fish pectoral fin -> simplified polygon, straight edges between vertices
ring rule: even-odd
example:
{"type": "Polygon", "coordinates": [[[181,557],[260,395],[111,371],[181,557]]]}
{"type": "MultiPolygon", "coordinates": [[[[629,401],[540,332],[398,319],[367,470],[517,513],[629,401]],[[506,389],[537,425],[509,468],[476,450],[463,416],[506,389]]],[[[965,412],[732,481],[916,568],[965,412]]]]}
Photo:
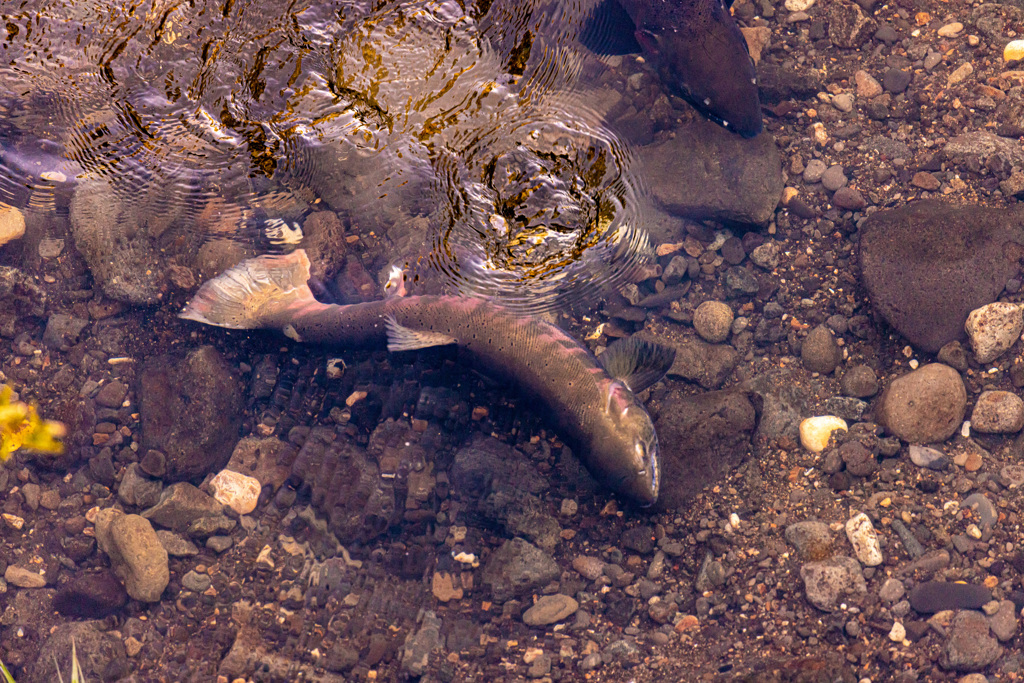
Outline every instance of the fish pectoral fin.
{"type": "Polygon", "coordinates": [[[603,0],[594,9],[588,17],[579,34],[579,40],[586,48],[599,55],[621,55],[639,53],[643,50],[634,35],[637,28],[631,17],[617,0],[603,0]]]}
{"type": "Polygon", "coordinates": [[[399,324],[393,315],[386,315],[385,324],[389,351],[393,352],[414,350],[457,343],[457,339],[449,335],[432,331],[414,330],[399,324]]]}
{"type": "Polygon", "coordinates": [[[622,381],[635,394],[651,386],[664,377],[673,364],[676,352],[674,348],[634,336],[614,342],[602,353],[599,359],[602,365],[611,376],[622,381]]]}

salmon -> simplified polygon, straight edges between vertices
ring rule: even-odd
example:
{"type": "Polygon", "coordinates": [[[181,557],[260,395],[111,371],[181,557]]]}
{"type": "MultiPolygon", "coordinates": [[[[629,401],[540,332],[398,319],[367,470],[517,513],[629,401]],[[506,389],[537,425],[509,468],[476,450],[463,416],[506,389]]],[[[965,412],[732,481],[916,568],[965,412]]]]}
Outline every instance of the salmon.
{"type": "Polygon", "coordinates": [[[731,0],[602,0],[591,13],[580,34],[580,42],[598,54],[617,54],[642,53],[669,91],[686,100],[707,118],[744,137],[755,137],[763,128],[756,74],[744,37],[730,14],[731,0]]]}
{"type": "Polygon", "coordinates": [[[324,304],[315,299],[308,284],[310,262],[302,249],[286,255],[266,255],[245,261],[204,284],[181,313],[182,318],[233,329],[273,328],[300,342],[349,346],[384,345],[393,353],[455,343],[478,366],[514,381],[528,398],[538,398],[550,412],[566,441],[598,481],[640,507],[656,503],[660,484],[658,440],[650,416],[635,394],[661,379],[673,362],[675,350],[635,337],[612,344],[599,358],[558,327],[535,317],[513,312],[486,298],[438,295],[404,296],[351,305],[324,304]]]}

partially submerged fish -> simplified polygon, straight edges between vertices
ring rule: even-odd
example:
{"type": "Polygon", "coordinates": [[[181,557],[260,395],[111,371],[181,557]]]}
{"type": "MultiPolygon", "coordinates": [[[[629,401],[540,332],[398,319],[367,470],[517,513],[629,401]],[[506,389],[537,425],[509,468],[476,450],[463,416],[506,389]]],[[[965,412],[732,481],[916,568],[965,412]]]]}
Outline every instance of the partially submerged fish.
{"type": "Polygon", "coordinates": [[[318,303],[308,286],[310,263],[303,250],[286,255],[263,256],[245,261],[203,285],[180,317],[234,329],[272,328],[302,342],[360,345],[387,343],[389,351],[405,351],[452,343],[469,352],[477,363],[512,379],[531,395],[540,398],[555,416],[562,432],[597,480],[643,507],[655,504],[660,490],[658,440],[651,419],[634,394],[660,380],[673,362],[674,350],[635,338],[612,344],[600,360],[559,328],[536,318],[516,314],[486,299],[451,296],[407,296],[351,305],[318,303]]]}
{"type": "Polygon", "coordinates": [[[590,15],[580,35],[580,42],[598,54],[617,54],[642,53],[671,92],[687,100],[704,116],[744,137],[754,137],[763,130],[755,70],[744,38],[728,10],[733,0],[602,0],[590,15]]]}

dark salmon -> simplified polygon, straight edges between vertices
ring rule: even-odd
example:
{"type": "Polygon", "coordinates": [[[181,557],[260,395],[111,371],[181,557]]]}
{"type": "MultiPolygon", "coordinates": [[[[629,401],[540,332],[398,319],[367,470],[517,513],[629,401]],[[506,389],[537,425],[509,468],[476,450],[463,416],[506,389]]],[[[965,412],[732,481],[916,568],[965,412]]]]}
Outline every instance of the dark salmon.
{"type": "Polygon", "coordinates": [[[744,137],[755,137],[763,128],[755,70],[745,40],[730,13],[731,0],[727,3],[722,0],[603,0],[592,12],[580,35],[581,42],[595,52],[603,54],[643,53],[669,91],[685,99],[707,118],[744,137]]]}
{"type": "Polygon", "coordinates": [[[454,344],[468,352],[477,363],[515,381],[530,396],[539,398],[552,412],[565,437],[597,480],[629,499],[645,507],[657,501],[659,487],[658,440],[649,415],[634,394],[659,380],[671,365],[675,351],[636,338],[610,346],[600,360],[562,330],[535,317],[520,315],[483,298],[448,296],[409,296],[351,305],[322,304],[314,298],[308,285],[309,262],[302,249],[285,256],[262,256],[242,263],[203,285],[180,317],[235,329],[274,328],[299,341],[346,345],[386,344],[391,352],[454,344]]]}

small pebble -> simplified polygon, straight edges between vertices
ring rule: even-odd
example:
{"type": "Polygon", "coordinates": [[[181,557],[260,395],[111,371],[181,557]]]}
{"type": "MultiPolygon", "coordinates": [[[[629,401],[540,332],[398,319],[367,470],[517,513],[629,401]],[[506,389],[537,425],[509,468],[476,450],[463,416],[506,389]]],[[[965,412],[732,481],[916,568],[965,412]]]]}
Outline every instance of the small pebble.
{"type": "Polygon", "coordinates": [[[906,639],[906,630],[902,623],[897,620],[893,625],[888,635],[888,636],[891,641],[901,643],[906,639]]]}
{"type": "Polygon", "coordinates": [[[979,397],[971,414],[970,422],[975,431],[983,433],[1015,433],[1024,428],[1024,401],[1014,393],[1006,391],[984,391],[979,397]]]}
{"type": "Polygon", "coordinates": [[[1006,302],[995,302],[973,310],[968,316],[965,327],[977,360],[981,364],[990,363],[1009,349],[1016,341],[1024,328],[1024,309],[1019,305],[1006,302]]]}
{"type": "Polygon", "coordinates": [[[821,176],[821,180],[823,187],[831,192],[834,192],[847,184],[848,179],[844,172],[843,166],[837,165],[833,165],[827,169],[821,176]]]}
{"type": "Polygon", "coordinates": [[[693,325],[696,332],[705,340],[711,343],[720,343],[725,341],[728,337],[734,318],[733,312],[729,305],[718,301],[705,301],[696,308],[693,315],[693,325]]]}
{"type": "Polygon", "coordinates": [[[947,80],[947,88],[962,82],[972,74],[974,70],[973,66],[968,62],[958,67],[949,77],[947,80]]]}
{"type": "Polygon", "coordinates": [[[545,626],[566,619],[578,610],[579,604],[574,598],[561,594],[541,596],[534,605],[527,610],[522,617],[524,623],[530,626],[545,626]]]}
{"type": "Polygon", "coordinates": [[[847,536],[859,561],[866,566],[871,567],[881,564],[883,559],[878,538],[870,518],[865,513],[859,513],[848,520],[845,527],[847,536]]]}
{"type": "Polygon", "coordinates": [[[928,447],[916,445],[910,445],[908,449],[911,460],[915,465],[935,470],[942,470],[949,464],[949,460],[944,453],[936,449],[928,447]]]}
{"type": "Polygon", "coordinates": [[[803,179],[805,183],[812,184],[820,181],[823,175],[828,168],[822,160],[816,158],[810,160],[807,164],[803,173],[803,179]]]}
{"type": "Polygon", "coordinates": [[[210,482],[210,486],[213,492],[213,497],[219,502],[230,507],[240,514],[247,514],[255,510],[262,488],[258,479],[230,470],[225,469],[220,471],[210,482]]]}
{"type": "Polygon", "coordinates": [[[1004,48],[1003,57],[1004,61],[1008,62],[1024,60],[1024,40],[1012,40],[1004,48]]]}
{"type": "Polygon", "coordinates": [[[799,429],[801,444],[808,450],[815,453],[820,453],[827,447],[832,434],[836,430],[846,431],[848,427],[846,421],[836,416],[827,415],[807,418],[800,423],[799,429]]]}
{"type": "Polygon", "coordinates": [[[954,37],[963,31],[964,27],[962,23],[958,22],[952,22],[939,28],[937,32],[939,36],[946,37],[954,37]]]}

